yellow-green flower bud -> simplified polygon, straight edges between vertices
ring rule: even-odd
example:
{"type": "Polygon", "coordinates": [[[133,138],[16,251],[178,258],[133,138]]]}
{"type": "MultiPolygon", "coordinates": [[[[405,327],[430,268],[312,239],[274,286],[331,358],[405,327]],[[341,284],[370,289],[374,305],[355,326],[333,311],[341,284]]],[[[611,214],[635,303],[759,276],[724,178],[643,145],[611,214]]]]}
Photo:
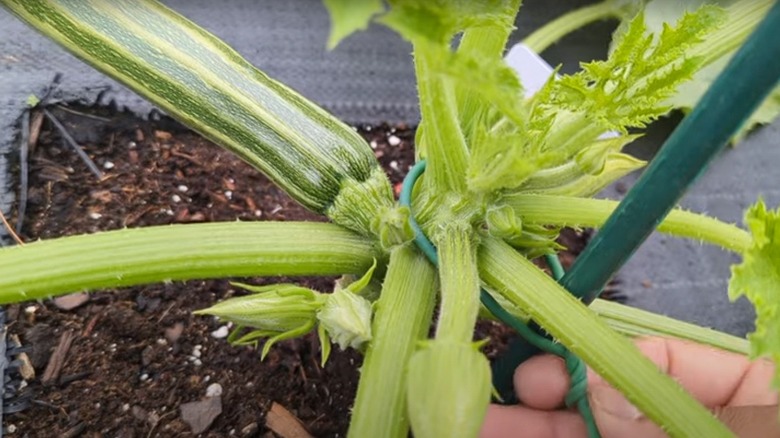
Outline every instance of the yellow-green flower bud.
{"type": "Polygon", "coordinates": [[[606,161],[602,171],[593,175],[585,174],[569,182],[569,183],[543,190],[535,190],[534,193],[552,195],[583,197],[591,196],[598,192],[611,183],[631,172],[644,166],[646,162],[624,153],[613,153],[606,161]]]}
{"type": "Polygon", "coordinates": [[[522,224],[521,220],[510,206],[506,205],[499,205],[488,208],[485,218],[490,234],[500,238],[510,238],[514,236],[518,237],[522,235],[522,224]]]}
{"type": "Polygon", "coordinates": [[[398,207],[388,208],[374,218],[371,224],[371,232],[378,237],[382,248],[387,250],[397,245],[403,244],[410,241],[414,238],[414,231],[411,226],[409,221],[410,211],[408,207],[398,207]]]}
{"type": "Polygon", "coordinates": [[[264,346],[262,356],[266,355],[275,342],[303,335],[312,330],[317,323],[317,313],[324,305],[328,296],[310,289],[291,284],[280,284],[265,286],[255,286],[234,284],[255,293],[249,295],[232,298],[222,301],[209,308],[196,311],[195,314],[204,314],[217,316],[224,320],[232,322],[238,326],[229,340],[237,344],[255,344],[259,338],[270,337],[264,346]],[[243,326],[255,329],[237,339],[238,332],[243,326]]]}
{"type": "Polygon", "coordinates": [[[641,136],[638,135],[626,135],[599,140],[577,153],[575,160],[579,168],[587,174],[595,175],[601,173],[604,169],[605,165],[609,159],[618,154],[623,147],[641,136]]]}

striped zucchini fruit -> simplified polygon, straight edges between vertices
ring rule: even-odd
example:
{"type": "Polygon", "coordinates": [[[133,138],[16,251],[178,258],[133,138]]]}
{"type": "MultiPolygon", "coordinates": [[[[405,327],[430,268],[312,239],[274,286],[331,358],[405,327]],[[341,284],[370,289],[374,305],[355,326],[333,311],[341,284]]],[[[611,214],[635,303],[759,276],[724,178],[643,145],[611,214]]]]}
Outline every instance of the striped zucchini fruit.
{"type": "MultiPolygon", "coordinates": [[[[222,41],[155,0],[0,0],[1,4],[24,21],[96,68],[126,85],[158,106],[172,116],[216,143],[232,151],[268,176],[292,197],[311,210],[350,222],[350,211],[332,211],[339,208],[349,210],[357,207],[338,199],[345,186],[353,192],[350,198],[374,212],[392,204],[392,194],[387,179],[367,144],[356,132],[299,94],[258,70],[222,41]]],[[[369,223],[341,224],[361,232],[368,233],[369,223]]],[[[361,212],[369,219],[376,214],[361,212]]]]}

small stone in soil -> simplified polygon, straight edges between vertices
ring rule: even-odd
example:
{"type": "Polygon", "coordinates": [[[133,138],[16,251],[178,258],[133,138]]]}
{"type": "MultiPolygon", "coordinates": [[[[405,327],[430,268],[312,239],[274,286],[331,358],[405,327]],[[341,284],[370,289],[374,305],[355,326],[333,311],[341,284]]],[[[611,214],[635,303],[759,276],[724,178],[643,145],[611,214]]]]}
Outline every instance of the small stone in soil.
{"type": "Polygon", "coordinates": [[[225,325],[220,327],[216,330],[211,333],[211,336],[216,339],[221,339],[227,337],[229,333],[229,328],[225,325]]]}
{"type": "Polygon", "coordinates": [[[172,344],[176,343],[181,336],[183,332],[184,326],[181,322],[177,322],[171,327],[165,329],[165,338],[172,344]]]}
{"type": "Polygon", "coordinates": [[[212,383],[207,387],[206,392],[206,396],[209,397],[214,397],[221,396],[223,391],[223,390],[222,386],[218,383],[212,383]]]}
{"type": "Polygon", "coordinates": [[[139,406],[135,405],[133,406],[132,407],[132,415],[138,420],[145,423],[148,417],[148,412],[143,408],[139,406]]]}
{"type": "Polygon", "coordinates": [[[141,362],[144,367],[148,366],[152,363],[154,355],[154,350],[152,346],[147,346],[142,350],[141,355],[141,362]]]}
{"type": "Polygon", "coordinates": [[[394,135],[392,135],[388,137],[388,144],[391,146],[398,146],[401,142],[400,138],[394,135]]]}
{"type": "Polygon", "coordinates": [[[248,437],[253,436],[258,432],[259,428],[258,424],[255,422],[253,422],[242,428],[240,432],[240,436],[243,437],[248,437]]]}
{"type": "Polygon", "coordinates": [[[189,425],[194,434],[199,434],[207,430],[212,423],[222,412],[222,408],[221,397],[209,397],[204,400],[182,404],[180,407],[181,414],[181,418],[185,423],[189,425]]]}
{"type": "Polygon", "coordinates": [[[80,292],[57,297],[53,300],[55,305],[62,310],[72,310],[86,303],[89,299],[88,293],[80,292]]]}

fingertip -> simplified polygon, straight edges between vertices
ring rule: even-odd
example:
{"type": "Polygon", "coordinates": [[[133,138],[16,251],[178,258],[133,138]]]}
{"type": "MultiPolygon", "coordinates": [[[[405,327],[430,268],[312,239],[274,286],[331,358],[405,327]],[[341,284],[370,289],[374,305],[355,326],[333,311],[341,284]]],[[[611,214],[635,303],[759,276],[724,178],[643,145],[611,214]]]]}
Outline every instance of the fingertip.
{"type": "Polygon", "coordinates": [[[514,376],[515,391],[520,401],[525,405],[533,409],[548,410],[560,408],[569,387],[569,378],[562,358],[550,355],[539,355],[531,358],[520,365],[516,370],[514,376]]]}
{"type": "Polygon", "coordinates": [[[576,438],[585,436],[585,425],[577,413],[568,411],[541,411],[518,405],[508,406],[490,405],[487,412],[480,434],[480,438],[511,438],[522,436],[541,438],[576,438]]]}

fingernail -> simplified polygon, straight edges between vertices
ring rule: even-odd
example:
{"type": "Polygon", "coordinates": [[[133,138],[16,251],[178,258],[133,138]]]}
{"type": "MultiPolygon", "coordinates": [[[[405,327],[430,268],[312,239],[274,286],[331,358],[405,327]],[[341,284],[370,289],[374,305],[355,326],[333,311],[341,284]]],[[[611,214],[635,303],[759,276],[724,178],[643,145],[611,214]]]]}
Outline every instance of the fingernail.
{"type": "Polygon", "coordinates": [[[591,393],[591,402],[594,409],[599,410],[623,420],[638,420],[644,416],[638,409],[625,399],[625,398],[619,391],[607,386],[597,386],[592,388],[591,393]]]}

